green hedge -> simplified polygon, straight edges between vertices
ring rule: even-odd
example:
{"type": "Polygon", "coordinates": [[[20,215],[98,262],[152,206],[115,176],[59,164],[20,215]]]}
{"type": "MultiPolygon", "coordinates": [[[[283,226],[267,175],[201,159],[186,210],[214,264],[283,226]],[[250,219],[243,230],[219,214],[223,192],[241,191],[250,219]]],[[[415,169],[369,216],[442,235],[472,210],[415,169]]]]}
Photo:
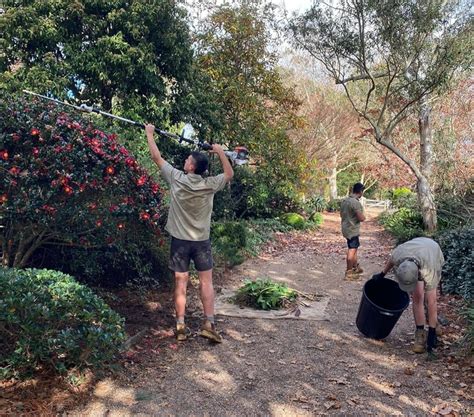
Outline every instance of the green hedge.
{"type": "Polygon", "coordinates": [[[436,239],[440,245],[445,259],[443,270],[442,286],[443,290],[449,293],[460,295],[470,302],[474,302],[474,244],[473,242],[474,230],[473,226],[463,229],[453,230],[441,233],[436,239]]]}
{"type": "Polygon", "coordinates": [[[123,320],[87,287],[78,283],[70,276],[56,271],[29,269],[25,270],[11,269],[0,269],[0,350],[2,354],[0,361],[0,379],[15,377],[29,376],[40,370],[51,370],[58,373],[64,373],[71,369],[100,368],[109,365],[119,351],[124,339],[123,320]]]}
{"type": "Polygon", "coordinates": [[[244,221],[239,222],[230,222],[214,223],[211,228],[211,236],[212,242],[216,255],[222,259],[225,265],[230,267],[241,264],[245,260],[244,252],[247,242],[247,228],[244,221]]]}

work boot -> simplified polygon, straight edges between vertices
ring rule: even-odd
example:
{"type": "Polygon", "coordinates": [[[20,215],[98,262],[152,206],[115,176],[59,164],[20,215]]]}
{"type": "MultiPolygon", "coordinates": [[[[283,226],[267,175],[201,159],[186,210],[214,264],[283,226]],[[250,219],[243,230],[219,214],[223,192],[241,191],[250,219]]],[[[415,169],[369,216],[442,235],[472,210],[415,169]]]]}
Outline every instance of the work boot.
{"type": "Polygon", "coordinates": [[[202,324],[201,331],[200,335],[216,343],[222,343],[222,339],[218,332],[217,331],[214,324],[207,320],[202,324]]]}
{"type": "Polygon", "coordinates": [[[175,330],[176,339],[178,342],[187,340],[187,336],[186,327],[184,323],[177,323],[176,326],[176,332],[175,330]]]}
{"type": "Polygon", "coordinates": [[[346,270],[345,276],[345,280],[348,281],[357,281],[360,279],[360,275],[353,270],[353,269],[349,270],[346,270]]]}
{"type": "Polygon", "coordinates": [[[415,338],[413,348],[413,352],[418,353],[424,353],[426,350],[427,332],[423,329],[416,329],[415,334],[415,338]]]}
{"type": "Polygon", "coordinates": [[[363,269],[361,268],[359,264],[356,265],[356,266],[352,268],[353,272],[358,273],[356,274],[360,274],[363,273],[363,269]]]}

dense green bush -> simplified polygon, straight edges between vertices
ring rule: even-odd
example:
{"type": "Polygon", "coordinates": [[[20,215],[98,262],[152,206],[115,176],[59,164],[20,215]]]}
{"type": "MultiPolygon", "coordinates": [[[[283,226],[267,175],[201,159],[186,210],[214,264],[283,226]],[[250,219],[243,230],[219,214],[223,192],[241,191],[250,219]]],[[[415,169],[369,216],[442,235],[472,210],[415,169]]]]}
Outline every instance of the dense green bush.
{"type": "Polygon", "coordinates": [[[465,316],[468,322],[468,331],[466,335],[466,340],[469,347],[469,351],[472,357],[473,354],[474,356],[474,303],[471,302],[470,304],[464,312],[464,316],[465,316]]]}
{"type": "Polygon", "coordinates": [[[312,222],[315,227],[319,227],[323,222],[323,215],[319,212],[315,212],[310,216],[309,221],[312,222]]]}
{"type": "Polygon", "coordinates": [[[244,252],[246,247],[247,237],[247,229],[244,221],[240,222],[233,222],[213,223],[211,230],[211,236],[212,242],[216,255],[222,258],[226,266],[232,267],[241,263],[245,260],[244,252]]]}
{"type": "MultiPolygon", "coordinates": [[[[230,185],[218,193],[214,199],[213,218],[218,221],[222,220],[268,218],[275,217],[289,211],[297,211],[302,208],[302,204],[298,196],[293,188],[287,184],[288,181],[267,178],[263,172],[257,171],[246,166],[242,166],[234,169],[234,177],[230,185]]],[[[213,175],[219,173],[220,169],[213,168],[213,175]]]]}
{"type": "Polygon", "coordinates": [[[322,212],[326,210],[327,206],[328,203],[324,197],[320,195],[316,195],[309,199],[304,205],[305,211],[311,215],[316,212],[322,212]]]}
{"type": "Polygon", "coordinates": [[[123,320],[88,288],[78,283],[70,276],[56,271],[28,269],[24,270],[12,269],[0,269],[0,350],[2,354],[0,361],[0,378],[20,377],[33,374],[40,370],[52,370],[58,373],[64,373],[70,369],[99,368],[109,365],[119,351],[125,336],[123,328],[123,320]]]}
{"type": "Polygon", "coordinates": [[[238,304],[265,310],[278,309],[285,306],[285,303],[289,302],[297,298],[297,293],[284,284],[274,282],[269,279],[262,280],[258,279],[254,281],[246,280],[243,286],[236,293],[234,301],[238,304]]]}
{"type": "Polygon", "coordinates": [[[462,227],[467,224],[472,224],[474,220],[473,204],[469,204],[468,198],[452,195],[444,194],[442,195],[438,195],[436,199],[438,222],[438,229],[443,230],[456,229],[462,227]]]}
{"type": "Polygon", "coordinates": [[[46,247],[39,250],[31,262],[33,266],[62,271],[75,277],[78,281],[89,285],[112,288],[117,288],[124,285],[130,285],[146,287],[155,287],[169,284],[171,276],[168,268],[169,248],[167,239],[157,242],[153,235],[148,235],[144,232],[140,238],[129,235],[124,250],[122,245],[114,245],[103,247],[86,249],[79,247],[60,246],[46,247]]]}
{"type": "Polygon", "coordinates": [[[403,207],[394,212],[386,212],[381,215],[379,219],[380,223],[397,239],[397,243],[402,243],[416,237],[423,236],[423,222],[421,214],[417,211],[413,209],[403,207]]]}
{"type": "Polygon", "coordinates": [[[329,201],[326,206],[326,210],[329,212],[336,212],[340,211],[340,208],[342,199],[335,199],[329,201]]]}
{"type": "Polygon", "coordinates": [[[439,243],[444,255],[445,263],[443,267],[442,284],[443,290],[449,293],[458,294],[462,296],[470,302],[474,302],[474,244],[473,242],[474,230],[473,226],[465,229],[446,231],[438,235],[436,239],[439,243]]]}
{"type": "Polygon", "coordinates": [[[397,188],[392,190],[389,197],[391,201],[393,206],[397,208],[413,208],[416,204],[417,196],[416,198],[416,193],[412,192],[409,188],[403,187],[397,188]]]}
{"type": "Polygon", "coordinates": [[[304,217],[301,215],[297,213],[287,213],[282,216],[283,221],[290,226],[295,229],[301,230],[305,229],[306,225],[306,221],[304,217]]]}

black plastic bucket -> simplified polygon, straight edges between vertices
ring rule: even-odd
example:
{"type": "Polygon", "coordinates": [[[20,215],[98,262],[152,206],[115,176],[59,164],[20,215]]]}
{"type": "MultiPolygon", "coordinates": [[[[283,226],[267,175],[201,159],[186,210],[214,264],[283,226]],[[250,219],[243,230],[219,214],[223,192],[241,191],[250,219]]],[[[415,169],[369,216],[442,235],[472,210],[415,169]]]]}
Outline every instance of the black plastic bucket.
{"type": "Polygon", "coordinates": [[[356,320],[356,324],[360,332],[367,337],[375,339],[384,339],[389,335],[403,312],[409,306],[409,298],[408,294],[400,289],[398,283],[390,279],[382,278],[377,280],[371,279],[364,284],[363,293],[356,320]]]}

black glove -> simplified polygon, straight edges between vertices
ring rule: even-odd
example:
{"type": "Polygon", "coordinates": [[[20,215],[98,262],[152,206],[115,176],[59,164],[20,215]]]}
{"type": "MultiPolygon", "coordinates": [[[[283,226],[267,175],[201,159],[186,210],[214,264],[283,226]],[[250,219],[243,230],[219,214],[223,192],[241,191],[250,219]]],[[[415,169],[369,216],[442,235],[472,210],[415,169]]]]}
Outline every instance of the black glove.
{"type": "Polygon", "coordinates": [[[434,328],[429,327],[428,331],[427,344],[427,348],[428,352],[431,352],[433,349],[437,347],[437,340],[436,329],[434,328]]]}
{"type": "Polygon", "coordinates": [[[385,277],[385,273],[383,272],[379,272],[381,273],[375,274],[372,276],[372,279],[377,280],[385,277]]]}

